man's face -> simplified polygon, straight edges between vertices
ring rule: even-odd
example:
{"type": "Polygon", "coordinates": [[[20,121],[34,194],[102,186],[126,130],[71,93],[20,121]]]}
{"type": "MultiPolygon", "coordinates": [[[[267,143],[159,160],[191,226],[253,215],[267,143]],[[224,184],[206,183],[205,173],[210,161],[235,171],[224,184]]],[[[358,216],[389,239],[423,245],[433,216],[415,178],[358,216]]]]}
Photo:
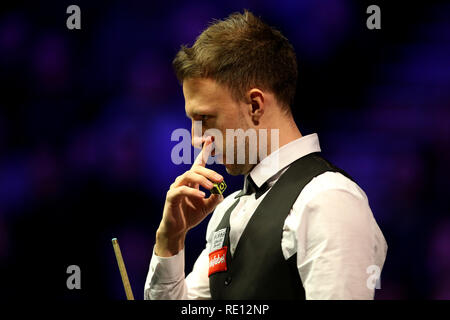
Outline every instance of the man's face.
{"type": "Polygon", "coordinates": [[[231,150],[234,159],[233,163],[226,163],[227,145],[226,138],[226,129],[243,129],[245,132],[249,127],[246,112],[247,104],[235,102],[227,88],[210,79],[201,78],[199,79],[188,79],[183,81],[183,91],[185,99],[185,110],[187,115],[192,121],[192,143],[194,146],[194,139],[201,139],[194,136],[194,121],[202,121],[202,137],[205,130],[214,128],[222,132],[223,141],[222,145],[215,144],[215,153],[222,155],[223,162],[228,173],[232,175],[246,174],[253,168],[254,164],[249,164],[248,158],[248,140],[245,141],[245,145],[239,146],[241,148],[245,148],[245,164],[237,164],[237,139],[234,138],[234,150],[231,150]]]}

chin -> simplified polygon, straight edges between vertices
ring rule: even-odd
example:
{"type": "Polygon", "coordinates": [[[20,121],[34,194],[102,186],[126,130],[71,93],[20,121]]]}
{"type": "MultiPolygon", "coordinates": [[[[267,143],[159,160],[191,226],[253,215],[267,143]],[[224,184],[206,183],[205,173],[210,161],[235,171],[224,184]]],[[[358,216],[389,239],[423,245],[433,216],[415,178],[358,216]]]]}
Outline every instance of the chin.
{"type": "Polygon", "coordinates": [[[225,166],[227,173],[234,176],[243,175],[244,175],[249,172],[251,168],[248,168],[248,165],[242,164],[225,164],[225,166]]]}

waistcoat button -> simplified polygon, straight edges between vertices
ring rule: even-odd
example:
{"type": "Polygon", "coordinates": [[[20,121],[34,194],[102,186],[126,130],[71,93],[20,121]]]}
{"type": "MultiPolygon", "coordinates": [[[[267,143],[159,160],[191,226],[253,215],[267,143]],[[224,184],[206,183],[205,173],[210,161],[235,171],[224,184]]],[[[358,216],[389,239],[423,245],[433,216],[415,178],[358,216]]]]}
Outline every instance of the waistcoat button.
{"type": "Polygon", "coordinates": [[[230,276],[226,278],[224,282],[225,285],[229,285],[231,283],[232,279],[230,276]]]}

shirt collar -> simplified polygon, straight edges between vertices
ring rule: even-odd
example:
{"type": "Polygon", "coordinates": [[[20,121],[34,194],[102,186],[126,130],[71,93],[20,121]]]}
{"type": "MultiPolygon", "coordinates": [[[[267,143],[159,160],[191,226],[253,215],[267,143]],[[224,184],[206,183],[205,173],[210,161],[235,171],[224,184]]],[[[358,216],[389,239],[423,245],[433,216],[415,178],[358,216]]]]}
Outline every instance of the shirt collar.
{"type": "Polygon", "coordinates": [[[299,138],[288,143],[270,154],[259,162],[249,173],[251,177],[257,186],[260,187],[268,180],[272,177],[276,175],[279,171],[288,166],[296,160],[311,153],[317,152],[321,151],[317,134],[313,133],[299,138]]]}

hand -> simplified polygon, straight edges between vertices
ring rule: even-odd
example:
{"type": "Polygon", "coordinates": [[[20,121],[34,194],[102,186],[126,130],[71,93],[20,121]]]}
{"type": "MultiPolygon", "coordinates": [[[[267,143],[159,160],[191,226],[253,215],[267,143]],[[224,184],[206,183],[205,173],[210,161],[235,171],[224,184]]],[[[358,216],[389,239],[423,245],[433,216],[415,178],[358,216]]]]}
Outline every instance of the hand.
{"type": "Polygon", "coordinates": [[[223,177],[212,170],[205,168],[206,162],[211,152],[212,142],[211,137],[208,137],[205,142],[201,151],[194,162],[190,170],[175,179],[167,193],[162,220],[157,232],[155,248],[155,253],[159,256],[171,256],[179,252],[184,246],[184,241],[187,231],[193,228],[206,218],[223,199],[223,195],[211,194],[207,199],[204,192],[199,190],[200,185],[208,190],[213,189],[213,183],[219,183],[223,181],[223,177]]]}

